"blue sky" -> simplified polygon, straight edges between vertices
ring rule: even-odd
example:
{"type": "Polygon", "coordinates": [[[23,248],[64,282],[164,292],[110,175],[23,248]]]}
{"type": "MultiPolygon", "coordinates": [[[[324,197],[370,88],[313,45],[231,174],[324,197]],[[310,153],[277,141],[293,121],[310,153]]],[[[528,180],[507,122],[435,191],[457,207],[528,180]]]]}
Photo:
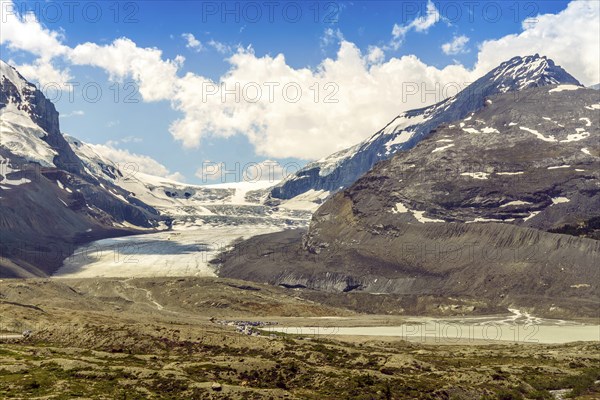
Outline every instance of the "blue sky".
{"type": "MultiPolygon", "coordinates": [[[[141,49],[160,48],[162,60],[173,60],[178,56],[184,57],[176,72],[177,78],[189,73],[217,82],[226,74],[232,74],[232,65],[227,59],[236,53],[238,46],[251,51],[253,61],[262,61],[267,56],[284,55],[286,68],[295,71],[307,68],[316,73],[325,59],[340,60],[341,41],[352,44],[365,57],[375,46],[383,53],[375,62],[364,67],[368,74],[373,64],[382,68],[392,59],[413,54],[423,64],[445,77],[453,71],[447,66],[460,65],[463,76],[475,78],[487,67],[479,47],[484,41],[501,40],[509,35],[519,35],[524,31],[523,23],[528,17],[565,12],[569,1],[469,2],[386,1],[302,2],[219,2],[181,1],[83,2],[73,9],[64,2],[16,1],[17,10],[33,10],[40,24],[49,32],[57,32],[62,45],[72,48],[87,42],[109,47],[118,38],[127,38],[141,49]],[[433,5],[441,17],[430,25],[423,19],[420,29],[414,21],[428,16],[428,5],[433,5]],[[461,37],[453,51],[444,51],[442,46],[461,37]],[[186,34],[191,34],[200,45],[190,46],[186,34]],[[407,31],[395,38],[394,26],[407,31]],[[231,11],[223,16],[223,4],[231,11]],[[96,18],[98,8],[103,14],[96,18]]],[[[174,94],[152,101],[133,90],[141,83],[134,73],[115,77],[110,67],[93,65],[96,60],[77,62],[64,55],[49,57],[6,38],[0,47],[3,59],[18,65],[35,63],[38,59],[68,73],[70,80],[81,83],[72,94],[50,92],[61,114],[61,130],[88,142],[98,144],[108,143],[117,148],[152,157],[172,172],[178,171],[190,182],[201,182],[194,174],[205,160],[232,164],[270,159],[301,164],[349,145],[372,134],[410,104],[393,104],[393,95],[387,101],[390,106],[371,120],[348,124],[360,130],[344,136],[344,132],[331,133],[331,140],[322,142],[323,151],[316,151],[321,142],[309,142],[320,134],[314,126],[306,126],[315,135],[307,137],[308,150],[291,151],[278,158],[277,146],[269,147],[275,133],[252,135],[241,133],[227,125],[220,134],[204,131],[200,139],[175,140],[170,124],[190,113],[191,105],[173,106],[174,94]],[[99,86],[103,94],[98,101],[86,101],[82,89],[86,83],[91,96],[99,86]]],[[[339,95],[347,96],[363,89],[345,84],[339,95]]],[[[289,147],[297,146],[301,130],[290,133],[289,147]]],[[[336,109],[331,118],[350,118],[336,109]]],[[[285,122],[272,128],[285,135],[285,122]]],[[[299,105],[298,109],[310,114],[311,110],[299,105]]],[[[241,74],[242,66],[238,65],[233,74],[241,74]]],[[[504,50],[508,59],[512,56],[509,50],[504,50]]],[[[253,126],[266,123],[253,121],[253,126]]],[[[287,121],[295,121],[292,113],[287,121]]],[[[285,112],[294,113],[288,106],[285,112]]]]}

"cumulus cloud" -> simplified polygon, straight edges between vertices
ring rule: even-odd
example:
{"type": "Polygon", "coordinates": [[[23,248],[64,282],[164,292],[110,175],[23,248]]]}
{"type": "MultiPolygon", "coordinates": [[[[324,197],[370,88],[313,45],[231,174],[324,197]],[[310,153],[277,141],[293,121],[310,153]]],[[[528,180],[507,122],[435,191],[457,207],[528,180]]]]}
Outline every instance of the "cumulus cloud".
{"type": "Polygon", "coordinates": [[[121,166],[122,168],[126,168],[130,171],[134,170],[151,175],[163,177],[174,180],[182,181],[185,179],[183,175],[178,172],[171,173],[167,167],[150,157],[145,155],[141,155],[130,152],[129,150],[117,148],[115,142],[110,141],[105,144],[89,144],[97,153],[121,166]]]}
{"type": "MultiPolygon", "coordinates": [[[[174,105],[185,117],[174,122],[169,130],[186,147],[197,147],[204,138],[212,136],[227,137],[237,134],[246,135],[258,154],[270,157],[295,157],[305,159],[319,158],[352,145],[375,131],[400,112],[423,105],[422,96],[412,96],[402,99],[402,91],[407,83],[423,85],[429,89],[453,82],[468,83],[472,74],[462,67],[453,65],[440,69],[426,65],[414,56],[395,57],[384,63],[371,64],[375,60],[382,61],[376,50],[364,55],[353,43],[342,41],[335,59],[326,58],[315,70],[304,68],[297,69],[288,65],[283,54],[257,57],[251,49],[240,50],[227,60],[231,65],[230,71],[216,83],[195,74],[188,74],[181,79],[179,89],[175,96],[174,105]],[[235,92],[236,86],[239,99],[224,90],[235,92]],[[244,98],[245,93],[253,99],[244,98]]],[[[425,99],[431,103],[441,100],[442,94],[425,99]]]]}
{"type": "Polygon", "coordinates": [[[108,72],[111,79],[118,80],[128,77],[134,78],[139,85],[140,93],[145,101],[170,100],[176,91],[177,71],[185,60],[182,56],[178,56],[173,60],[163,59],[161,50],[157,48],[139,48],[136,43],[125,37],[114,40],[111,44],[101,45],[88,42],[78,45],[69,52],[68,57],[71,62],[77,65],[86,65],[99,67],[108,72]]]}
{"type": "Polygon", "coordinates": [[[385,59],[385,54],[383,49],[377,46],[369,46],[368,50],[367,59],[369,63],[373,64],[377,64],[383,62],[385,59]]]}
{"type": "Polygon", "coordinates": [[[467,51],[466,45],[467,45],[470,39],[464,35],[454,36],[452,41],[446,43],[441,46],[443,52],[448,55],[454,55],[462,53],[466,53],[467,51]]]}
{"type": "Polygon", "coordinates": [[[200,52],[203,48],[203,46],[201,42],[195,38],[195,36],[191,33],[183,33],[182,36],[187,42],[185,47],[192,49],[197,52],[200,52]]]}
{"type": "Polygon", "coordinates": [[[2,21],[0,25],[0,45],[6,45],[8,49],[15,51],[20,50],[28,52],[37,57],[34,63],[18,65],[12,62],[24,76],[43,85],[53,84],[62,90],[70,88],[66,84],[71,78],[68,69],[61,70],[52,65],[51,59],[55,57],[66,54],[70,49],[62,43],[65,37],[62,33],[45,28],[37,19],[33,12],[22,14],[18,13],[18,7],[9,0],[0,0],[0,13],[2,21]]]}
{"type": "Polygon", "coordinates": [[[72,89],[72,85],[70,83],[73,79],[68,68],[62,70],[54,66],[50,60],[41,58],[39,58],[30,63],[20,64],[20,65],[11,60],[8,63],[12,65],[26,78],[31,81],[37,82],[46,90],[51,89],[55,90],[68,91],[72,89]]]}
{"type": "MultiPolygon", "coordinates": [[[[417,85],[422,89],[430,90],[450,84],[461,86],[478,78],[502,62],[516,55],[540,54],[547,55],[585,84],[593,84],[600,81],[599,65],[600,33],[597,28],[600,23],[599,2],[580,0],[572,2],[561,13],[541,15],[523,25],[522,32],[485,42],[480,47],[477,64],[473,70],[458,64],[437,68],[426,64],[413,55],[385,60],[384,48],[371,46],[364,52],[332,30],[328,36],[339,39],[339,49],[334,57],[326,58],[314,68],[296,68],[289,65],[283,54],[257,56],[251,48],[238,48],[227,57],[230,67],[219,79],[211,80],[197,73],[177,74],[184,60],[180,55],[171,60],[165,59],[160,49],[140,47],[129,38],[119,38],[108,44],[85,43],[69,48],[61,44],[61,35],[47,30],[35,23],[28,25],[19,18],[13,18],[10,36],[0,35],[2,40],[9,48],[29,51],[41,57],[57,57],[77,65],[89,65],[104,69],[111,79],[131,78],[137,81],[143,101],[167,100],[183,116],[171,124],[170,133],[187,148],[198,147],[206,137],[229,137],[235,135],[245,135],[259,155],[266,157],[316,159],[355,144],[376,131],[400,112],[436,102],[453,93],[438,92],[437,96],[406,95],[406,84],[417,85]],[[27,28],[21,35],[36,38],[35,43],[16,36],[15,32],[27,28]],[[38,46],[36,35],[40,35],[40,41],[48,44],[48,49],[38,46]]],[[[433,3],[429,2],[427,14],[401,26],[394,26],[393,35],[399,46],[407,31],[425,32],[441,18],[433,3]]],[[[212,40],[208,45],[224,52],[230,51],[212,40]]],[[[450,44],[449,52],[459,48],[450,44]]]]}
{"type": "Polygon", "coordinates": [[[0,44],[6,44],[10,50],[24,50],[47,60],[60,55],[64,54],[68,51],[68,47],[63,44],[64,37],[61,33],[47,29],[39,22],[33,12],[26,13],[22,15],[18,12],[18,7],[10,0],[0,0],[0,12],[2,15],[2,22],[0,25],[0,44]]]}
{"type": "Polygon", "coordinates": [[[481,45],[475,70],[477,74],[482,75],[508,58],[519,55],[523,56],[538,53],[552,59],[573,75],[585,85],[594,84],[600,82],[600,31],[598,27],[600,23],[600,2],[593,0],[577,0],[569,3],[566,9],[556,14],[543,14],[524,22],[521,33],[508,35],[499,39],[486,41],[481,45]]]}

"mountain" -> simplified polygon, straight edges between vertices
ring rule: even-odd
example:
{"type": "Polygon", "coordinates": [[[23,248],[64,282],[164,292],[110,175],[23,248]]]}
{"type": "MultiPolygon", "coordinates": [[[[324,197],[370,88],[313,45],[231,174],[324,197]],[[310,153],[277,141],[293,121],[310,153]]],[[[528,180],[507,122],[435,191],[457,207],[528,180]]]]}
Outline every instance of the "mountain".
{"type": "Polygon", "coordinates": [[[253,238],[221,257],[219,275],[291,287],[305,287],[322,291],[386,293],[409,299],[415,307],[429,300],[433,308],[440,299],[455,305],[470,301],[476,308],[501,306],[533,308],[538,314],[556,317],[596,315],[600,301],[600,124],[600,99],[597,92],[571,83],[521,89],[518,96],[508,93],[487,96],[482,108],[435,128],[415,146],[379,163],[347,189],[337,193],[322,205],[314,215],[308,231],[292,231],[253,238]],[[263,250],[254,257],[235,257],[257,248],[263,250]]]}
{"type": "Polygon", "coordinates": [[[34,85],[28,82],[12,67],[0,60],[0,193],[0,277],[27,276],[44,276],[53,273],[63,265],[63,260],[72,254],[77,246],[96,240],[116,236],[152,232],[165,229],[195,229],[202,227],[252,226],[247,232],[269,232],[295,227],[306,227],[312,211],[300,200],[276,207],[263,204],[274,182],[246,182],[199,186],[174,181],[140,172],[134,163],[117,164],[100,153],[96,147],[71,136],[62,134],[59,125],[59,115],[54,106],[34,85]]]}
{"type": "Polygon", "coordinates": [[[555,84],[566,84],[581,85],[578,81],[550,59],[537,55],[522,57],[515,57],[499,66],[473,83],[456,95],[430,106],[402,113],[383,128],[365,141],[315,162],[311,163],[272,189],[269,200],[275,204],[311,191],[322,198],[352,184],[378,162],[390,158],[399,151],[410,149],[429,134],[433,129],[441,124],[461,119],[485,106],[487,97],[501,93],[516,92],[529,88],[555,84]]]}
{"type": "MultiPolygon", "coordinates": [[[[56,270],[61,264],[63,259],[72,253],[77,244],[101,238],[137,233],[155,229],[167,222],[155,209],[142,202],[127,198],[128,192],[108,181],[93,175],[76,154],[60,131],[59,115],[54,106],[34,85],[28,82],[12,67],[0,60],[0,177],[0,276],[44,276],[56,270]]],[[[121,171],[112,171],[119,176],[121,171]]]]}
{"type": "Polygon", "coordinates": [[[312,212],[290,204],[279,207],[274,207],[263,204],[269,190],[275,183],[270,181],[224,183],[209,185],[193,185],[147,174],[137,170],[137,166],[133,164],[118,165],[98,152],[94,146],[67,135],[66,140],[85,167],[92,175],[121,188],[126,192],[128,201],[134,200],[153,207],[169,220],[172,228],[190,228],[208,225],[219,226],[258,225],[286,228],[307,226],[312,212]]]}
{"type": "Polygon", "coordinates": [[[589,86],[590,89],[599,90],[600,90],[600,83],[595,85],[589,86]]]}

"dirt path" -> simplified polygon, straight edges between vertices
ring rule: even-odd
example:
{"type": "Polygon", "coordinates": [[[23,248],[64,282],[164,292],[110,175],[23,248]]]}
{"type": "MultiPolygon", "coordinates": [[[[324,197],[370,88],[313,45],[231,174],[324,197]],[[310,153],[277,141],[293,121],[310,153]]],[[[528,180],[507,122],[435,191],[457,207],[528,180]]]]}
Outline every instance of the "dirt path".
{"type": "Polygon", "coordinates": [[[145,295],[149,302],[153,304],[159,310],[163,310],[164,308],[162,305],[155,300],[150,290],[143,288],[138,287],[133,285],[128,282],[135,278],[128,278],[128,279],[121,281],[124,287],[126,287],[135,290],[140,290],[146,293],[145,294],[145,295]]]}

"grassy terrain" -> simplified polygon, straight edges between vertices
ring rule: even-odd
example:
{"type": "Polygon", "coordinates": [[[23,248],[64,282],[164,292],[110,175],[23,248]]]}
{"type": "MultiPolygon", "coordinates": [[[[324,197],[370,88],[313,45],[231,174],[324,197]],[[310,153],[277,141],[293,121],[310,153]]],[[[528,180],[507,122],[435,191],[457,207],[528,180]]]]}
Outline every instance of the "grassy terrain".
{"type": "Polygon", "coordinates": [[[551,399],[551,390],[572,389],[572,396],[600,397],[600,368],[598,360],[600,346],[587,344],[555,346],[451,346],[437,347],[403,343],[368,343],[357,345],[327,340],[304,341],[281,336],[275,339],[261,338],[240,338],[246,343],[211,345],[181,341],[163,341],[162,345],[150,345],[151,352],[132,352],[127,348],[81,348],[36,341],[0,345],[0,398],[51,398],[64,399],[76,397],[115,399],[244,398],[373,399],[551,399]],[[211,387],[213,382],[221,383],[223,389],[217,393],[211,387]]]}
{"type": "Polygon", "coordinates": [[[71,282],[9,281],[0,282],[0,335],[30,327],[34,334],[29,338],[0,340],[0,398],[29,399],[37,398],[52,399],[90,398],[99,399],[449,399],[552,399],[554,390],[569,389],[567,394],[582,399],[600,398],[600,343],[575,343],[562,345],[512,344],[471,344],[437,345],[422,343],[364,339],[354,341],[323,336],[304,337],[285,334],[254,337],[237,334],[232,327],[210,322],[209,317],[243,316],[247,319],[268,315],[275,319],[287,316],[294,307],[300,316],[351,315],[347,310],[330,308],[295,298],[293,292],[257,285],[252,290],[231,281],[122,281],[71,282]],[[221,385],[219,392],[211,388],[215,382],[221,385]]]}

